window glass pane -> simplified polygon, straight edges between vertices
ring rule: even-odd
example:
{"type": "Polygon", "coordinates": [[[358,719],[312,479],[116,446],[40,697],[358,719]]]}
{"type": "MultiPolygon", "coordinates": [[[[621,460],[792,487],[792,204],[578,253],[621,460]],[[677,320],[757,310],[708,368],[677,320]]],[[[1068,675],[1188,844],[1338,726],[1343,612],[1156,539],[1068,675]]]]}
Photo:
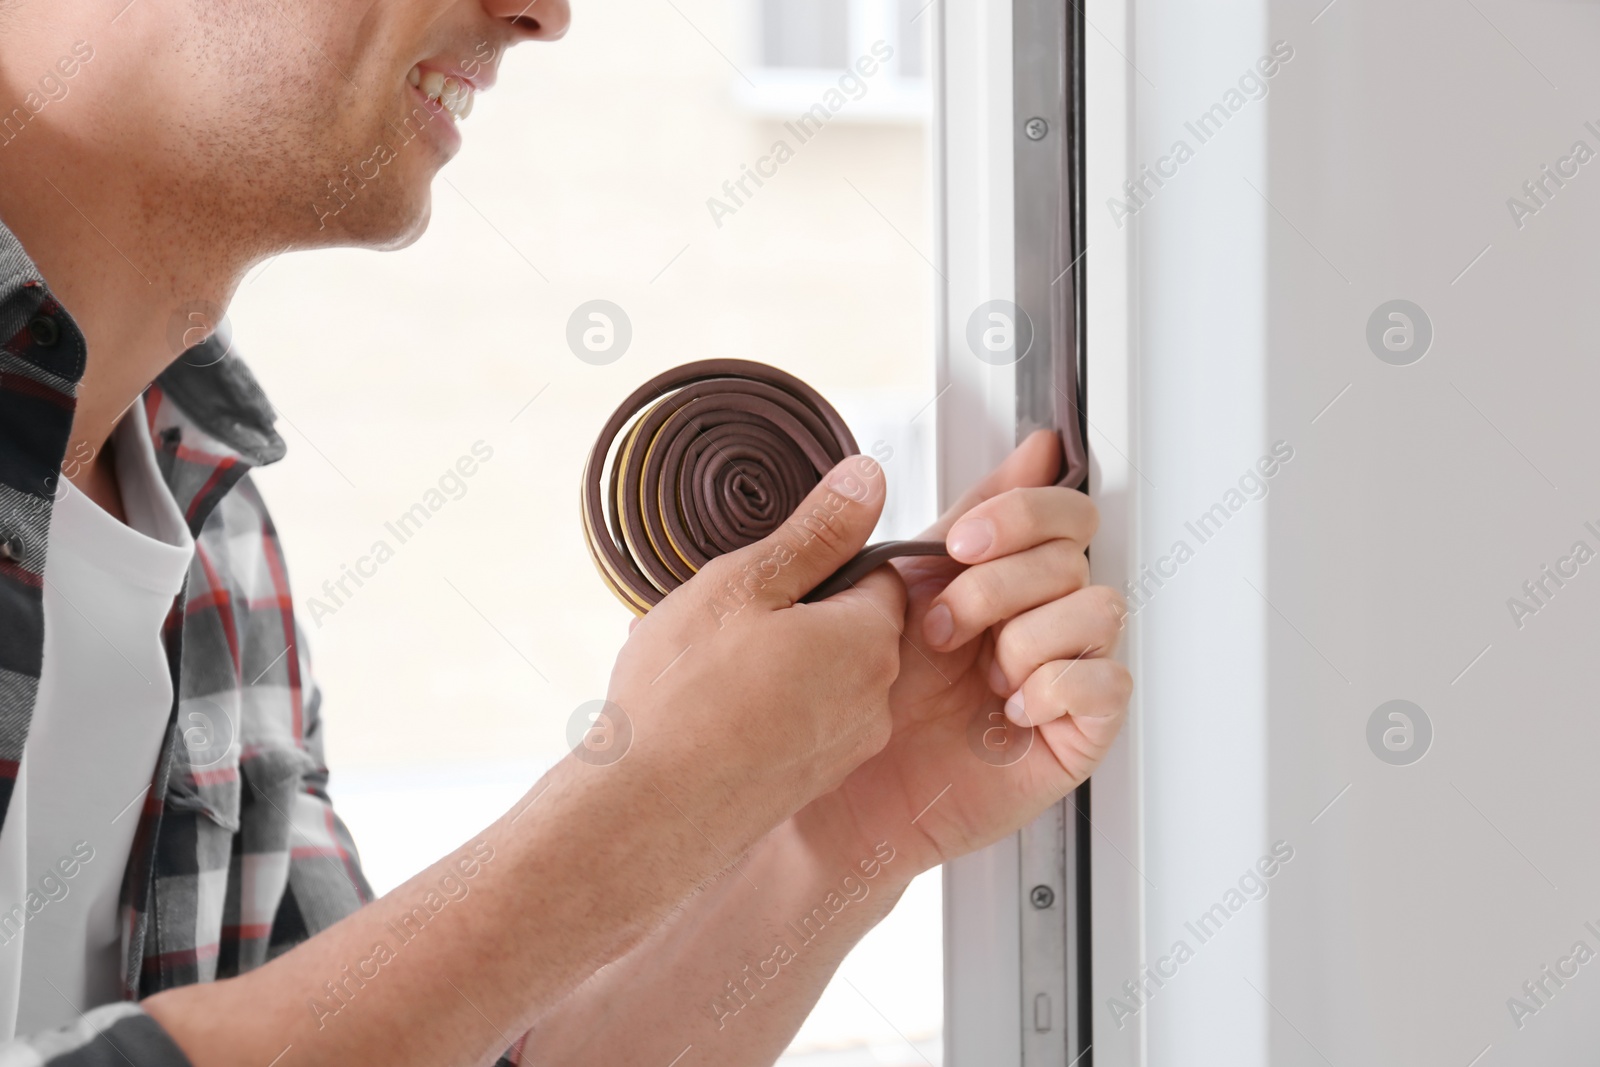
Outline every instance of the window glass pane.
{"type": "Polygon", "coordinates": [[[849,61],[849,0],[761,0],[764,65],[769,67],[834,69],[844,67],[849,61]]]}
{"type": "MultiPolygon", "coordinates": [[[[676,0],[676,5],[586,7],[565,41],[514,51],[463,127],[464,149],[435,182],[431,227],[412,247],[389,253],[341,250],[289,255],[250,274],[230,311],[234,337],[276,404],[290,456],[258,476],[285,543],[295,594],[322,685],[333,798],[351,826],[376,889],[389,890],[502,813],[568,748],[568,722],[580,705],[601,697],[632,616],[609,594],[587,558],[576,503],[585,454],[610,410],[644,379],[689,360],[726,356],[771,362],[807,380],[839,407],[865,450],[882,456],[891,491],[880,537],[910,537],[933,517],[932,259],[925,124],[834,121],[802,141],[783,124],[741,108],[728,89],[750,0],[676,0]],[[603,298],[627,314],[633,340],[617,361],[596,367],[568,347],[569,324],[581,306],[603,298]]],[[[795,1043],[816,1064],[937,1062],[942,1006],[938,873],[926,876],[850,959],[795,1043]]],[[[785,55],[813,66],[845,63],[844,2],[767,4],[811,36],[785,55]]]]}

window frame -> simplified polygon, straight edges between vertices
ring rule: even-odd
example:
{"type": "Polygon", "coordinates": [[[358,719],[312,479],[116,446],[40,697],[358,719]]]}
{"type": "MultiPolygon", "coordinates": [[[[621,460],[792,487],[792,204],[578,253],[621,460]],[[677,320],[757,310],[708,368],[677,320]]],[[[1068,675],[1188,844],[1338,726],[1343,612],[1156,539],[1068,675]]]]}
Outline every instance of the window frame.
{"type": "MultiPolygon", "coordinates": [[[[945,867],[945,1067],[1011,1064],[1028,1067],[1133,1067],[1143,1061],[1142,1020],[1120,1032],[1093,1026],[1092,1005],[1101,1003],[1140,969],[1143,897],[1137,697],[1124,733],[1094,778],[1092,824],[1065,805],[1051,810],[1029,829],[945,867]],[[1047,843],[1060,826],[1062,879],[1072,885],[1074,857],[1088,857],[1083,940],[1040,946],[1049,935],[1027,916],[1029,883],[1052,862],[1047,843]],[[1039,984],[1052,981],[1074,1006],[1090,1005],[1087,1028],[1045,1042],[1029,1031],[1039,984]]],[[[1025,123],[1017,93],[1016,30],[1038,20],[1042,0],[990,4],[975,0],[936,0],[929,66],[933,84],[935,203],[939,266],[939,495],[946,506],[1008,452],[1039,406],[1015,368],[983,365],[966,350],[967,314],[989,298],[1017,299],[1020,291],[1017,209],[1017,145],[1025,123]]],[[[1093,301],[1083,333],[1087,424],[1092,448],[1089,491],[1101,509],[1102,525],[1093,550],[1095,581],[1119,587],[1133,574],[1134,504],[1131,299],[1132,227],[1119,231],[1092,208],[1084,216],[1086,254],[1082,266],[1093,301]]],[[[1085,37],[1083,85],[1093,110],[1084,132],[1085,201],[1095,205],[1119,188],[1129,171],[1132,86],[1126,61],[1131,11],[1127,0],[1096,0],[1087,16],[1101,40],[1085,37]]],[[[1120,655],[1134,664],[1138,636],[1131,622],[1120,655]]]]}

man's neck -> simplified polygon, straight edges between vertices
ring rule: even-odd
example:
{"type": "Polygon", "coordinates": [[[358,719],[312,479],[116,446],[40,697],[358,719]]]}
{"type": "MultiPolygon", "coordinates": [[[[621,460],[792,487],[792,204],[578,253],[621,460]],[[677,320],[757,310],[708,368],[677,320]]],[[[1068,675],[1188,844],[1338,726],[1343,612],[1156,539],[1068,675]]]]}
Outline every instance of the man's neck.
{"type": "MultiPolygon", "coordinates": [[[[199,320],[212,327],[247,269],[267,252],[237,224],[243,208],[181,173],[164,174],[141,162],[132,147],[158,135],[155,128],[131,128],[145,119],[110,105],[122,88],[114,83],[111,51],[147,47],[135,37],[120,35],[101,45],[100,68],[85,68],[67,97],[45,109],[0,150],[0,219],[18,238],[53,294],[82,330],[88,351],[67,455],[95,457],[75,465],[67,474],[83,490],[108,484],[100,458],[115,424],[150,383],[190,345],[204,338],[199,320]],[[121,116],[120,125],[107,123],[106,115],[121,116]]],[[[0,100],[22,99],[29,87],[24,80],[11,84],[11,73],[49,69],[62,45],[54,40],[36,45],[23,32],[0,42],[0,100]]]]}

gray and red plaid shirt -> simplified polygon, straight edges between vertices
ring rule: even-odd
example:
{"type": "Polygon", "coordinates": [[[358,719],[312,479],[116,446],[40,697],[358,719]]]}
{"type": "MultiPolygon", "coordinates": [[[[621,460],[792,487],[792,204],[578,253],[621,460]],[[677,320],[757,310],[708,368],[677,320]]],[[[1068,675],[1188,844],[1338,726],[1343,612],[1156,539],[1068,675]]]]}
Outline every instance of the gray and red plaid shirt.
{"type": "MultiPolygon", "coordinates": [[[[178,359],[145,393],[142,408],[163,475],[196,540],[196,555],[163,631],[176,696],[140,819],[121,891],[124,1002],[92,1009],[73,1028],[27,1036],[0,1048],[0,1065],[187,1065],[183,1055],[136,1000],[169,987],[232,976],[258,966],[349,914],[372,898],[350,837],[329,803],[318,694],[306,646],[298,637],[280,541],[249,472],[284,455],[271,408],[242,361],[209,341],[178,359]]],[[[0,223],[0,825],[5,819],[36,703],[43,656],[43,589],[54,488],[62,473],[86,351],[82,333],[50,293],[14,235],[0,223]]],[[[16,903],[0,900],[0,924],[16,903]]]]}

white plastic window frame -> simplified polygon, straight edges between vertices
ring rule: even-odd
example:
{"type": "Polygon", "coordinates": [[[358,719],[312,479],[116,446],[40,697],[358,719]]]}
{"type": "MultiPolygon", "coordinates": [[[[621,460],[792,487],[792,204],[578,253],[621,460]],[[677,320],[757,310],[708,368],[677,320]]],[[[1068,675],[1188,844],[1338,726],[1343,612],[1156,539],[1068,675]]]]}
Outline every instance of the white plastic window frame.
{"type": "MultiPolygon", "coordinates": [[[[1018,431],[1015,368],[983,364],[966,349],[967,320],[973,308],[991,299],[1015,299],[1014,166],[1013,9],[1006,0],[934,0],[930,61],[933,89],[936,236],[938,240],[939,497],[946,505],[1008,453],[1018,431]]],[[[1086,182],[1087,406],[1091,493],[1101,510],[1102,524],[1093,549],[1094,580],[1119,587],[1136,571],[1136,455],[1132,226],[1119,231],[1096,205],[1118,190],[1128,174],[1133,97],[1130,38],[1131,0],[1071,0],[1085,7],[1086,182]]],[[[947,865],[945,872],[945,1067],[1045,1067],[1050,1058],[1024,1046],[1033,1008],[1023,980],[1021,847],[1019,835],[947,865]]],[[[1091,1004],[1101,1004],[1141,965],[1144,902],[1137,698],[1124,735],[1094,777],[1090,858],[1091,1004]]],[[[1064,1067],[1134,1067],[1144,1061],[1142,1019],[1118,1031],[1092,1012],[1088,1051],[1064,1067]]],[[[1120,653],[1138,673],[1138,621],[1132,620],[1120,653]]]]}
{"type": "MultiPolygon", "coordinates": [[[[922,123],[929,112],[929,76],[907,76],[900,74],[899,58],[904,51],[896,16],[899,0],[849,0],[847,62],[853,64],[866,56],[880,67],[871,76],[859,77],[865,90],[847,89],[846,104],[832,116],[833,121],[922,123]],[[895,51],[886,65],[873,50],[880,41],[895,51]]],[[[740,74],[732,80],[735,103],[755,116],[791,121],[825,101],[830,91],[839,92],[843,70],[769,67],[763,63],[762,0],[740,0],[740,35],[745,62],[740,64],[740,74]]],[[[934,15],[931,7],[915,19],[919,29],[934,15]]],[[[930,44],[923,54],[925,70],[933,63],[930,44]]]]}

